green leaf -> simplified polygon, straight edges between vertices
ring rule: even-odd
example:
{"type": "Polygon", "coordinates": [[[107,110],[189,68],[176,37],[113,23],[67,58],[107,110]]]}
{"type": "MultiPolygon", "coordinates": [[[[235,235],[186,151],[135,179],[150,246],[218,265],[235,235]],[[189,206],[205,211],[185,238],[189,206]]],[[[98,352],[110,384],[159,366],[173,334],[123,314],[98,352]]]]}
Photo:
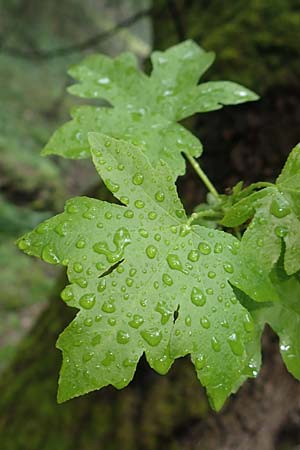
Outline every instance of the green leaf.
{"type": "Polygon", "coordinates": [[[182,152],[196,158],[202,153],[202,145],[190,132],[176,122],[197,112],[206,112],[221,108],[223,105],[240,103],[258,99],[254,93],[237,84],[229,82],[210,82],[197,85],[199,78],[213,62],[214,57],[213,53],[206,52],[195,43],[188,40],[163,52],[154,52],[151,58],[154,69],[149,77],[138,69],[136,58],[131,53],[125,53],[114,59],[101,55],[90,56],[81,63],[70,70],[70,74],[80,82],[68,88],[71,93],[85,98],[104,99],[114,107],[100,107],[84,106],[76,109],[73,113],[73,120],[56,131],[45,148],[42,154],[57,154],[70,158],[86,158],[90,156],[90,149],[87,133],[98,131],[116,138],[125,140],[139,146],[154,165],[162,158],[166,161],[176,177],[185,173],[185,163],[182,152]]]}
{"type": "Polygon", "coordinates": [[[256,343],[258,347],[265,324],[269,324],[279,337],[279,346],[282,357],[288,370],[292,373],[295,378],[300,379],[300,283],[295,276],[287,276],[284,272],[282,267],[281,271],[277,266],[272,272],[271,276],[272,282],[278,294],[278,301],[266,303],[256,303],[252,301],[245,294],[237,293],[239,299],[250,312],[256,325],[257,332],[256,343]]]}
{"type": "Polygon", "coordinates": [[[67,202],[65,212],[45,222],[19,241],[19,248],[50,263],[66,265],[70,285],[62,292],[62,298],[71,306],[80,310],[73,321],[60,336],[57,345],[64,352],[59,384],[59,400],[63,401],[109,384],[119,388],[126,386],[132,378],[138,361],[144,352],[151,367],[160,373],[166,373],[175,358],[190,354],[201,382],[206,388],[214,407],[219,410],[228,395],[236,390],[246,377],[255,375],[259,365],[259,357],[253,347],[254,325],[247,311],[238,301],[229,282],[240,265],[239,241],[229,234],[196,225],[189,226],[181,203],[177,195],[172,173],[162,160],[155,169],[140,150],[130,144],[92,132],[89,136],[94,163],[105,184],[122,204],[118,205],[84,197],[76,198],[67,202]]]}
{"type": "Polygon", "coordinates": [[[243,264],[239,270],[245,274],[256,270],[258,281],[251,291],[250,287],[251,281],[243,280],[240,272],[239,279],[237,285],[249,293],[256,301],[269,301],[279,298],[270,281],[268,293],[268,278],[271,271],[280,256],[283,242],[285,244],[284,257],[284,267],[287,274],[291,275],[300,270],[300,210],[299,206],[300,194],[299,184],[300,174],[300,145],[293,149],[285,166],[275,185],[254,193],[232,206],[225,215],[222,223],[226,226],[235,227],[240,225],[253,216],[251,223],[243,235],[241,242],[241,252],[243,264]],[[260,264],[259,271],[255,265],[255,256],[260,264]]]}

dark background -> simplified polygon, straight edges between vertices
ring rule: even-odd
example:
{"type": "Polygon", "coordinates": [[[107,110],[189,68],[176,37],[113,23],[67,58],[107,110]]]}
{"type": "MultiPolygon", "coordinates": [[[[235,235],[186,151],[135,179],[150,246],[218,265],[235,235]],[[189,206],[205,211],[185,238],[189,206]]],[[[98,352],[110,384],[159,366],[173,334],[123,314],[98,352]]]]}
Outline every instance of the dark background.
{"type": "MultiPolygon", "coordinates": [[[[168,376],[160,377],[141,364],[134,382],[121,393],[109,388],[58,407],[55,398],[60,355],[55,348],[55,340],[71,314],[58,298],[64,279],[60,272],[20,253],[13,244],[16,238],[46,218],[60,211],[66,199],[95,188],[97,177],[89,161],[67,161],[60,158],[42,158],[39,153],[53,131],[67,119],[70,107],[80,101],[65,92],[71,80],[66,73],[68,67],[88,54],[102,52],[113,56],[124,50],[135,51],[146,71],[150,69],[148,58],[151,49],[164,49],[190,37],[204,48],[216,52],[216,62],[203,78],[235,81],[252,89],[262,97],[260,101],[196,116],[184,122],[203,142],[205,151],[202,158],[202,165],[220,192],[242,180],[248,183],[260,180],[273,181],[292,147],[300,141],[300,0],[176,0],[172,1],[102,0],[0,0],[0,287],[0,448],[4,450],[92,450],[96,449],[115,450],[209,450],[213,449],[232,450],[300,450],[300,388],[284,370],[278,356],[276,339],[268,331],[265,336],[264,368],[258,380],[248,382],[228,403],[221,414],[213,414],[187,360],[177,362],[168,376]]],[[[187,174],[178,181],[178,189],[189,212],[205,198],[205,190],[189,168],[187,174]]]]}

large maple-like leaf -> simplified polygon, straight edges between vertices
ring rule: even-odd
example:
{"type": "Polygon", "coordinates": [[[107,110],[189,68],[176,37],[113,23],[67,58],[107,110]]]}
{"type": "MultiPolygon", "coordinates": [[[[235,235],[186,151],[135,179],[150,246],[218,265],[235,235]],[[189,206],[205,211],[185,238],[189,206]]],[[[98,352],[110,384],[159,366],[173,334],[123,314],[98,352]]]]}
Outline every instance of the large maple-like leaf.
{"type": "Polygon", "coordinates": [[[281,173],[277,179],[275,185],[267,187],[250,195],[234,205],[227,212],[223,220],[224,225],[232,227],[238,226],[253,217],[251,222],[244,234],[241,241],[241,252],[243,264],[239,269],[240,287],[248,291],[252,297],[259,301],[270,301],[278,299],[278,294],[269,278],[269,274],[280,256],[283,242],[284,244],[284,267],[287,274],[292,275],[300,270],[300,148],[298,144],[292,151],[281,173]],[[257,282],[251,287],[251,277],[247,278],[246,273],[256,271],[257,282]],[[256,257],[259,262],[259,266],[254,263],[256,257]]]}
{"type": "Polygon", "coordinates": [[[59,400],[63,401],[109,384],[120,388],[128,384],[132,378],[138,361],[144,352],[151,367],[160,373],[166,373],[175,358],[191,354],[199,379],[206,387],[214,408],[219,409],[229,394],[237,389],[247,376],[253,376],[257,371],[259,357],[253,347],[254,325],[249,314],[238,301],[229,282],[239,265],[239,241],[229,234],[189,223],[177,194],[172,173],[163,161],[155,169],[139,149],[130,144],[93,133],[89,136],[95,166],[109,189],[122,204],[113,204],[91,198],[81,197],[68,201],[64,212],[46,221],[19,241],[19,247],[28,254],[38,256],[51,263],[60,263],[66,266],[70,285],[62,292],[62,297],[69,305],[80,309],[76,317],[59,337],[58,344],[64,355],[59,384],[59,400]]]}
{"type": "Polygon", "coordinates": [[[200,77],[214,61],[214,54],[205,51],[192,41],[188,40],[163,52],[154,52],[151,57],[153,68],[150,77],[139,70],[135,56],[130,53],[125,53],[114,59],[101,55],[90,56],[80,64],[72,68],[69,73],[80,82],[69,89],[71,93],[86,98],[106,99],[113,107],[80,106],[72,111],[73,119],[55,132],[44,150],[44,154],[57,154],[70,158],[86,158],[90,156],[90,148],[87,132],[98,131],[116,138],[121,138],[139,146],[147,155],[150,161],[155,164],[161,159],[166,161],[176,176],[185,173],[185,164],[181,153],[194,157],[200,156],[202,149],[200,141],[181,125],[176,122],[197,112],[205,112],[218,109],[225,105],[241,103],[258,99],[254,93],[235,83],[225,81],[197,84],[200,77]]]}

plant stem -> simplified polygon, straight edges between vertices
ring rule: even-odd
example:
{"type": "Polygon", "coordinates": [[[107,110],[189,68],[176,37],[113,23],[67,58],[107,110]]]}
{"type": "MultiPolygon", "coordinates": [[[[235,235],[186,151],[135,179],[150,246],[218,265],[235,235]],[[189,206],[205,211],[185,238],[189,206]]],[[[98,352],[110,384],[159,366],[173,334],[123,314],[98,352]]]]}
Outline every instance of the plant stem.
{"type": "Polygon", "coordinates": [[[186,157],[192,166],[195,171],[207,188],[216,199],[219,199],[219,195],[217,191],[207,176],[201,168],[197,161],[191,156],[187,154],[185,154],[186,157]]]}

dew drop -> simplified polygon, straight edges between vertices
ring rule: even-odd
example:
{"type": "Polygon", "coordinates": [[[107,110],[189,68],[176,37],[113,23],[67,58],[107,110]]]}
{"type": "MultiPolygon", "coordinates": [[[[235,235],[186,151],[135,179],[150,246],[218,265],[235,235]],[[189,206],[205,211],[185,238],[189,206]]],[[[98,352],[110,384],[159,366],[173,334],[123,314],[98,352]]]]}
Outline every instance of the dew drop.
{"type": "Polygon", "coordinates": [[[58,264],[60,261],[59,257],[58,257],[54,248],[51,244],[48,244],[43,248],[42,253],[42,259],[46,262],[52,264],[58,264]]]}
{"type": "Polygon", "coordinates": [[[211,253],[211,248],[207,243],[203,242],[201,242],[198,246],[198,248],[202,254],[207,255],[211,253]]]}
{"type": "Polygon", "coordinates": [[[230,274],[232,274],[234,271],[234,269],[231,263],[227,262],[228,263],[225,263],[224,262],[223,267],[225,271],[226,272],[230,274]]]}
{"type": "Polygon", "coordinates": [[[85,247],[86,245],[86,241],[84,239],[80,239],[76,242],[75,246],[76,244],[76,248],[81,249],[85,247]]]}
{"type": "Polygon", "coordinates": [[[210,323],[209,319],[205,316],[204,316],[200,319],[200,322],[201,326],[205,329],[209,329],[211,324],[210,323]]]}
{"type": "Polygon", "coordinates": [[[143,174],[139,173],[137,173],[133,176],[132,180],[133,184],[137,185],[141,185],[143,183],[144,179],[144,178],[143,174]]]}
{"type": "Polygon", "coordinates": [[[100,334],[96,334],[92,339],[91,341],[91,345],[94,346],[99,345],[101,341],[101,336],[100,334]]]}
{"type": "Polygon", "coordinates": [[[106,301],[106,302],[103,303],[102,308],[101,308],[103,312],[111,314],[109,313],[111,313],[115,312],[116,308],[115,308],[114,304],[111,303],[106,301]]]}
{"type": "Polygon", "coordinates": [[[195,250],[191,250],[188,255],[188,259],[192,262],[197,262],[199,259],[200,255],[199,251],[194,249],[195,250]]]}
{"type": "Polygon", "coordinates": [[[244,348],[242,343],[239,339],[236,333],[232,333],[228,338],[227,340],[233,353],[237,356],[241,356],[244,352],[244,348]]]}
{"type": "Polygon", "coordinates": [[[124,217],[129,218],[133,218],[134,216],[134,212],[132,210],[128,209],[124,212],[124,217]]]}
{"type": "Polygon", "coordinates": [[[136,207],[136,208],[140,209],[144,208],[145,204],[142,200],[136,200],[134,203],[136,207]]]}
{"type": "Polygon", "coordinates": [[[212,348],[215,352],[220,352],[221,350],[221,345],[218,339],[214,336],[213,336],[211,340],[211,344],[212,348]]]}
{"type": "Polygon", "coordinates": [[[204,306],[206,302],[206,297],[200,289],[194,286],[191,292],[191,302],[197,306],[204,306]]]}
{"type": "Polygon", "coordinates": [[[94,304],[95,304],[96,298],[95,294],[91,293],[87,293],[80,298],[79,303],[82,307],[86,309],[90,309],[93,308],[94,304]]]}
{"type": "Polygon", "coordinates": [[[201,355],[201,354],[197,356],[194,361],[195,368],[198,370],[200,370],[204,368],[206,362],[205,359],[204,355],[201,355]]]}
{"type": "Polygon", "coordinates": [[[111,365],[115,360],[115,357],[113,353],[108,351],[108,353],[107,351],[105,357],[101,362],[101,364],[106,367],[111,365]]]}
{"type": "Polygon", "coordinates": [[[290,214],[291,210],[287,203],[285,202],[279,202],[278,200],[274,199],[271,204],[270,209],[270,213],[274,216],[278,218],[282,218],[290,214]]]}
{"type": "Polygon", "coordinates": [[[71,301],[74,297],[73,291],[71,286],[66,286],[64,290],[61,293],[61,297],[63,301],[67,302],[71,301]]]}
{"type": "Polygon", "coordinates": [[[113,193],[115,193],[119,191],[120,187],[119,185],[113,182],[111,181],[113,180],[107,179],[106,178],[105,183],[106,185],[109,190],[113,193]]]}
{"type": "Polygon", "coordinates": [[[156,192],[155,197],[156,201],[159,202],[163,202],[165,198],[165,194],[161,191],[157,191],[159,192],[156,192]]]}
{"type": "Polygon", "coordinates": [[[94,355],[94,352],[85,352],[82,357],[83,362],[87,362],[91,360],[94,355]]]}
{"type": "Polygon", "coordinates": [[[286,236],[287,236],[288,232],[288,228],[285,226],[277,226],[275,229],[275,233],[278,237],[282,238],[286,236]]]}
{"type": "Polygon", "coordinates": [[[148,258],[152,259],[156,257],[157,253],[157,248],[155,246],[151,245],[147,246],[146,250],[146,254],[148,257],[148,258]]]}
{"type": "Polygon", "coordinates": [[[162,337],[162,335],[161,331],[157,328],[151,328],[153,329],[145,330],[141,331],[140,333],[142,337],[149,345],[154,347],[158,345],[161,341],[162,337]]]}
{"type": "Polygon", "coordinates": [[[83,267],[79,262],[75,262],[73,265],[73,270],[77,273],[81,273],[83,271],[83,267]]]}
{"type": "Polygon", "coordinates": [[[150,211],[148,214],[148,218],[151,220],[155,220],[157,217],[157,213],[153,211],[150,211]]]}
{"type": "Polygon", "coordinates": [[[220,243],[216,243],[214,247],[214,253],[219,254],[223,252],[223,245],[220,243]]]}
{"type": "Polygon", "coordinates": [[[144,322],[144,321],[143,317],[137,314],[135,314],[132,319],[129,323],[129,324],[131,327],[136,329],[140,327],[144,322]]]}
{"type": "Polygon", "coordinates": [[[166,273],[165,272],[162,276],[162,279],[163,283],[167,285],[168,286],[169,286],[173,285],[173,281],[170,275],[166,273]]]}
{"type": "Polygon", "coordinates": [[[117,334],[117,342],[120,344],[127,344],[129,342],[130,338],[130,336],[128,332],[123,331],[119,330],[117,334]]]}

